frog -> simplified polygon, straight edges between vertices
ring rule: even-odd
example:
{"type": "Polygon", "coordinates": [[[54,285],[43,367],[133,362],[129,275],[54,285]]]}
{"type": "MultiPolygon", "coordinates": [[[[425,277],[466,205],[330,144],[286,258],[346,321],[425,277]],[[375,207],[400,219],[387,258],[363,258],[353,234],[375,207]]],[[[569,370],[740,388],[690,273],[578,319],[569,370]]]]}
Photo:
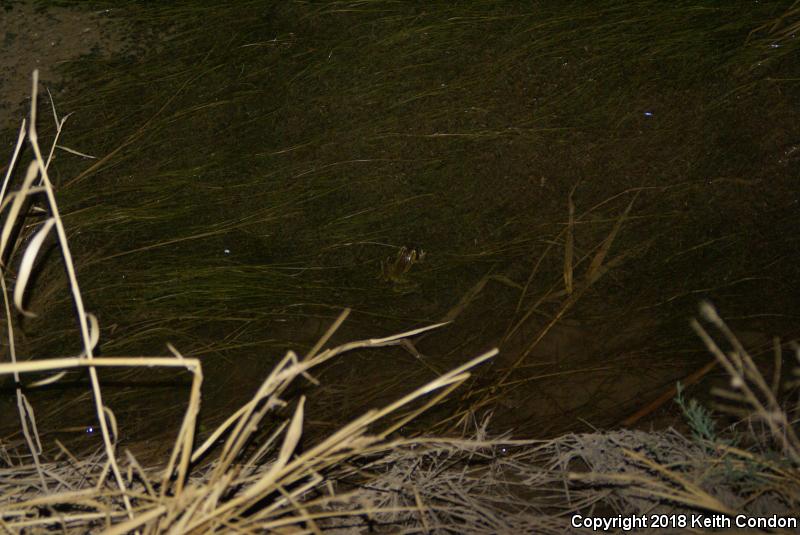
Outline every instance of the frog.
{"type": "Polygon", "coordinates": [[[419,285],[411,281],[408,274],[413,265],[424,262],[426,256],[426,252],[420,248],[402,246],[394,257],[390,256],[381,262],[381,273],[379,278],[385,282],[391,283],[394,291],[398,293],[408,293],[414,291],[419,285]]]}

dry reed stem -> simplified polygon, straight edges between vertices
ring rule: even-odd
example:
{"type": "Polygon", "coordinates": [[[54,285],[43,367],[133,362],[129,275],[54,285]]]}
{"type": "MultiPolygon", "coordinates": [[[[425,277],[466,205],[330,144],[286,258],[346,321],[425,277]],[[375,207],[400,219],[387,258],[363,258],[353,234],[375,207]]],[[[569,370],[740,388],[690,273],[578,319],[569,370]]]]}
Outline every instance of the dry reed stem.
{"type": "MultiPolygon", "coordinates": [[[[13,296],[15,306],[23,315],[31,316],[35,315],[23,308],[23,297],[42,244],[52,229],[56,229],[58,242],[69,279],[73,300],[76,306],[83,344],[82,356],[71,359],[53,359],[46,361],[17,362],[13,348],[13,326],[10,322],[11,315],[4,277],[2,286],[4,294],[12,359],[11,364],[0,364],[0,374],[12,373],[18,386],[21,373],[49,370],[62,370],[73,367],[88,367],[97,414],[109,466],[113,472],[128,516],[132,516],[132,510],[125,483],[116,460],[111,435],[117,436],[116,422],[112,412],[104,405],[92,352],[99,338],[99,326],[96,318],[85,310],[65,232],[48,174],[48,168],[67,116],[59,120],[55,107],[51,102],[56,125],[56,136],[45,163],[39,144],[36,123],[38,84],[38,71],[34,71],[32,78],[32,91],[31,114],[27,137],[35,156],[28,168],[20,189],[9,195],[10,205],[0,236],[0,256],[6,252],[12,231],[21,216],[23,205],[32,194],[43,192],[46,196],[51,217],[35,232],[22,257],[13,296]],[[38,176],[41,186],[33,186],[38,176]]],[[[35,432],[35,423],[32,418],[33,411],[17,386],[18,402],[24,433],[40,475],[43,490],[47,491],[47,484],[39,466],[38,457],[41,447],[34,444],[26,423],[31,420],[35,432]]],[[[4,196],[24,140],[24,122],[2,187],[0,205],[5,206],[7,201],[4,196]]],[[[199,399],[199,377],[196,373],[193,388],[194,397],[199,399]]],[[[121,366],[126,364],[123,358],[114,362],[103,361],[99,365],[121,366]]],[[[180,475],[184,477],[188,461],[188,453],[181,462],[180,475]]],[[[53,378],[35,383],[39,385],[59,379],[61,374],[53,378]]],[[[186,443],[186,432],[180,438],[176,446],[186,443]]],[[[138,360],[132,365],[153,365],[153,360],[148,364],[138,360]]],[[[186,418],[192,418],[197,412],[189,410],[186,418]]],[[[188,361],[184,361],[181,366],[186,367],[188,361]]],[[[196,361],[193,366],[198,369],[196,361]]]]}
{"type": "MultiPolygon", "coordinates": [[[[44,187],[52,220],[54,221],[63,260],[69,280],[73,301],[76,307],[85,357],[91,362],[98,332],[92,334],[89,329],[88,318],[84,305],[63,223],[61,219],[48,173],[38,142],[36,123],[38,88],[38,70],[34,70],[32,82],[31,116],[28,137],[35,156],[35,161],[41,183],[44,187]]],[[[95,401],[96,412],[108,459],[116,481],[122,493],[125,506],[129,516],[132,516],[131,504],[125,492],[125,484],[115,454],[115,445],[112,441],[105,416],[105,407],[96,368],[90,366],[88,369],[95,401]]],[[[57,126],[56,140],[60,134],[63,124],[63,120],[57,126]]]]}

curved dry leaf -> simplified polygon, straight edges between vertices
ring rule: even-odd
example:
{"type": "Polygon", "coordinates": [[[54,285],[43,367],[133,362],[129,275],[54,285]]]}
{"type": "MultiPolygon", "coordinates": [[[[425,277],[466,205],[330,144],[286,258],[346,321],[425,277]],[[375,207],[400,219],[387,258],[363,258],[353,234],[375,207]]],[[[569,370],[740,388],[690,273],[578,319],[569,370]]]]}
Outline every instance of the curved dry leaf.
{"type": "Polygon", "coordinates": [[[34,313],[24,310],[22,300],[39,251],[45,239],[55,223],[55,219],[51,218],[46,221],[42,227],[31,240],[23,256],[20,266],[17,280],[14,291],[14,303],[17,309],[24,315],[28,317],[36,317],[34,313]]]}
{"type": "Polygon", "coordinates": [[[56,382],[66,375],[67,371],[63,371],[49,377],[32,383],[28,385],[29,388],[33,388],[48,385],[56,382]]]}
{"type": "Polygon", "coordinates": [[[107,418],[107,421],[110,425],[113,443],[116,444],[118,437],[118,428],[116,419],[114,414],[109,407],[103,405],[103,410],[107,418]]]}
{"type": "MultiPolygon", "coordinates": [[[[99,335],[100,331],[99,326],[99,322],[97,318],[94,314],[87,312],[86,317],[88,321],[89,341],[90,344],[89,349],[93,350],[96,346],[99,340],[99,335]]],[[[77,358],[85,358],[88,354],[87,348],[84,348],[77,356],[77,358]]]]}
{"type": "Polygon", "coordinates": [[[99,326],[99,322],[97,318],[94,314],[87,312],[86,314],[89,324],[90,345],[91,349],[95,348],[99,340],[99,335],[100,331],[99,326]]]}

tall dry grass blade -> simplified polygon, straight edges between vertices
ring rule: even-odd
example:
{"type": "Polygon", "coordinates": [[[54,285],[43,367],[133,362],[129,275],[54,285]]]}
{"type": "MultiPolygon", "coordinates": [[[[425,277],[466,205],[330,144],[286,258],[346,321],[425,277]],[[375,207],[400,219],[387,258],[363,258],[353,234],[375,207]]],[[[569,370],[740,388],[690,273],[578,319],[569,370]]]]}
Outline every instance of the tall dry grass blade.
{"type": "Polygon", "coordinates": [[[302,435],[302,428],[304,420],[304,414],[305,396],[301,396],[280,450],[276,464],[284,465],[289,459],[294,452],[302,435]]]}
{"type": "Polygon", "coordinates": [[[28,401],[26,396],[23,393],[22,398],[25,407],[26,419],[30,422],[33,433],[33,438],[35,438],[35,451],[39,454],[41,454],[43,450],[40,439],[38,431],[36,424],[35,414],[33,408],[28,401]]]}
{"type": "MultiPolygon", "coordinates": [[[[192,500],[185,508],[171,507],[167,515],[160,519],[160,524],[156,531],[158,533],[166,533],[170,535],[181,535],[189,531],[186,527],[192,518],[196,515],[197,511],[204,503],[200,500],[192,500]]],[[[217,486],[219,492],[213,493],[215,503],[219,500],[220,494],[229,487],[229,481],[225,481],[223,485],[214,485],[218,482],[212,482],[212,487],[217,486]]],[[[214,532],[213,527],[209,527],[208,532],[214,532]]]]}
{"type": "MultiPolygon", "coordinates": [[[[35,162],[38,167],[41,184],[44,186],[49,208],[56,227],[63,260],[68,276],[73,299],[76,308],[86,359],[93,359],[93,348],[87,320],[87,316],[64,226],[59,211],[46,166],[39,146],[36,125],[38,85],[38,70],[34,70],[32,81],[31,116],[28,135],[35,157],[35,162]]],[[[122,494],[124,504],[129,517],[133,515],[130,500],[126,492],[125,482],[118,464],[104,413],[105,407],[96,368],[90,366],[88,369],[95,400],[95,408],[107,456],[117,484],[122,494]]],[[[58,129],[56,137],[61,133],[58,129]]],[[[0,245],[0,252],[4,249],[0,245]]]]}
{"type": "Polygon", "coordinates": [[[166,468],[162,480],[160,499],[164,498],[168,482],[174,471],[176,461],[178,465],[178,472],[176,482],[175,495],[181,495],[192,459],[193,442],[196,431],[196,422],[200,407],[201,395],[200,391],[203,379],[202,369],[199,365],[195,366],[172,346],[168,344],[170,350],[192,375],[192,382],[188,404],[166,468]]]}
{"type": "Polygon", "coordinates": [[[239,421],[244,413],[249,409],[250,401],[237,410],[213,431],[209,436],[193,453],[191,457],[191,462],[195,462],[205,454],[233,424],[239,421]]]}
{"type": "Polygon", "coordinates": [[[402,345],[402,339],[409,338],[438,328],[448,324],[445,322],[441,322],[435,324],[419,328],[413,330],[383,338],[363,340],[359,341],[346,343],[331,349],[326,350],[320,353],[318,357],[314,359],[314,367],[338,355],[360,348],[372,348],[402,345]]]}
{"type": "Polygon", "coordinates": [[[15,146],[10,163],[7,168],[6,172],[0,192],[0,206],[2,206],[5,199],[5,195],[10,179],[12,173],[16,166],[16,162],[24,142],[24,140],[26,133],[26,121],[23,119],[15,146]]]}
{"type": "MultiPolygon", "coordinates": [[[[59,440],[55,438],[54,442],[60,451],[70,462],[74,470],[81,475],[82,479],[86,481],[92,481],[92,476],[88,472],[84,470],[82,464],[70,450],[59,440]]],[[[70,485],[65,485],[68,487],[70,485]]]]}

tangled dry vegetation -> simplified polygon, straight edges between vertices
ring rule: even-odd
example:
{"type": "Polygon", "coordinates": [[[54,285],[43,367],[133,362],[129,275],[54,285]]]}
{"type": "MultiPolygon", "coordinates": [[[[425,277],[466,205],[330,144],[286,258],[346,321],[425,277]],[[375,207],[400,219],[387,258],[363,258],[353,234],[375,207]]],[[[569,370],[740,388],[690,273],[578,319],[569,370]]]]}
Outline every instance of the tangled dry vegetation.
{"type": "MultiPolygon", "coordinates": [[[[536,441],[487,436],[486,421],[463,419],[463,438],[396,438],[399,427],[449,394],[469,377],[470,369],[491,358],[495,351],[483,354],[383,408],[372,410],[317,442],[300,448],[304,417],[304,398],[290,399],[288,387],[298,378],[313,382],[312,368],[347,351],[408,343],[409,338],[440,325],[429,326],[388,338],[367,340],[324,349],[329,338],[346,317],[346,311],[305,357],[288,352],[246,405],[237,410],[200,445],[194,444],[202,378],[200,362],[171,348],[172,357],[119,358],[94,356],[99,334],[98,320],[85,309],[48,171],[59,137],[43,155],[36,134],[37,77],[34,73],[30,123],[23,124],[0,194],[4,220],[0,237],[8,352],[0,374],[12,377],[24,442],[0,448],[0,527],[5,533],[59,531],[71,533],[262,533],[450,532],[455,533],[562,533],[579,530],[576,519],[594,517],[619,522],[609,528],[617,532],[631,515],[753,515],[787,517],[800,506],[800,444],[793,425],[796,409],[780,402],[796,395],[796,381],[781,382],[782,345],[776,341],[774,378],[769,385],[739,342],[709,304],[701,306],[701,315],[710,329],[695,321],[693,326],[731,379],[729,391],[719,392],[728,410],[744,416],[732,433],[717,433],[709,412],[693,402],[680,401],[695,434],[689,439],[672,430],[658,432],[621,431],[562,436],[552,440],[536,441]],[[193,374],[188,405],[171,453],[160,466],[144,466],[117,442],[118,425],[111,407],[104,405],[99,369],[110,367],[175,367],[193,374]],[[84,352],[70,358],[20,358],[15,352],[12,307],[21,315],[35,314],[24,307],[26,291],[46,240],[54,233],[71,286],[84,352]],[[89,374],[103,446],[94,453],[75,455],[62,445],[60,456],[45,456],[27,391],[59,380],[68,369],[83,369],[89,374]],[[26,140],[34,156],[16,190],[8,189],[26,140]],[[276,411],[289,409],[292,415],[274,429],[264,425],[276,411]]],[[[52,108],[58,131],[65,125],[52,108]]],[[[800,348],[793,346],[793,358],[800,358],[800,348]]]]}

